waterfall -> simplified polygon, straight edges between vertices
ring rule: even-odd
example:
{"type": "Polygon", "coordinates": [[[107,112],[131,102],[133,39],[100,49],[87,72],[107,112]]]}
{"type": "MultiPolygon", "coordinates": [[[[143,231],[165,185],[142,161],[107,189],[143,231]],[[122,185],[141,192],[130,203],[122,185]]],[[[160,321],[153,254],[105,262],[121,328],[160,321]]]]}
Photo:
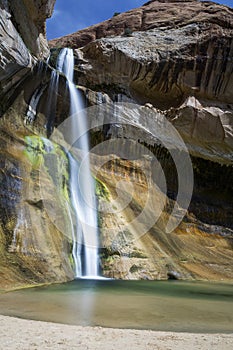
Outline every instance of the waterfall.
{"type": "Polygon", "coordinates": [[[25,119],[25,124],[32,124],[36,118],[37,114],[37,110],[40,99],[46,87],[46,85],[41,85],[43,86],[39,86],[34,92],[30,100],[28,108],[25,119]]]}
{"type": "Polygon", "coordinates": [[[49,87],[48,91],[47,108],[46,115],[47,113],[47,122],[46,126],[48,138],[50,136],[53,130],[55,116],[56,114],[57,97],[58,89],[59,78],[59,74],[56,70],[52,70],[49,87]]]}
{"type": "Polygon", "coordinates": [[[88,154],[89,150],[88,136],[85,113],[83,112],[81,96],[73,82],[74,64],[74,57],[72,49],[65,48],[61,50],[57,60],[57,70],[61,72],[66,76],[70,97],[70,114],[72,117],[72,130],[70,130],[72,140],[76,140],[75,147],[80,150],[82,157],[82,162],[78,163],[70,153],[68,153],[70,169],[70,181],[71,199],[76,218],[76,222],[75,237],[73,245],[73,254],[75,265],[75,269],[76,277],[82,277],[97,278],[99,273],[98,268],[99,263],[98,258],[98,237],[97,216],[94,181],[91,175],[89,158],[88,154]]]}

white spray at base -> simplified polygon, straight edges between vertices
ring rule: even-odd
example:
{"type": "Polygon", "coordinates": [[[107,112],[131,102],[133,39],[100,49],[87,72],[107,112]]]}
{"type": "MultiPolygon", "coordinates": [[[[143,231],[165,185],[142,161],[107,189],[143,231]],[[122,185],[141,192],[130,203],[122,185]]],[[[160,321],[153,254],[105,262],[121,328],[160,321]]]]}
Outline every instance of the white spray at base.
{"type": "Polygon", "coordinates": [[[90,171],[88,134],[87,133],[86,117],[83,109],[81,96],[73,82],[74,64],[74,57],[72,49],[65,48],[61,50],[57,60],[57,70],[61,72],[66,76],[70,97],[70,114],[72,117],[72,128],[70,138],[72,140],[76,140],[75,145],[80,151],[82,158],[79,164],[70,153],[68,153],[70,169],[70,185],[71,199],[76,218],[76,224],[73,230],[73,255],[75,266],[75,271],[76,277],[95,278],[99,278],[98,240],[98,232],[96,202],[94,182],[90,171]]]}

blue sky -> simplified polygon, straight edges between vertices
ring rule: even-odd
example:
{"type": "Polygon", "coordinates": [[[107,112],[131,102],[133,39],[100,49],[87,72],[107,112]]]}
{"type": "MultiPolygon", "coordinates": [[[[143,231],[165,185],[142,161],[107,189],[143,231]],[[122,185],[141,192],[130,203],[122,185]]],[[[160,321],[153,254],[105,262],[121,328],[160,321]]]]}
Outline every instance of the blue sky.
{"type": "MultiPolygon", "coordinates": [[[[56,38],[64,35],[69,34],[78,30],[100,22],[105,20],[111,18],[114,12],[123,12],[140,6],[147,2],[147,0],[56,0],[55,10],[51,19],[47,20],[47,35],[48,39],[56,38]]],[[[219,0],[215,2],[224,4],[233,7],[233,0],[219,0]]]]}

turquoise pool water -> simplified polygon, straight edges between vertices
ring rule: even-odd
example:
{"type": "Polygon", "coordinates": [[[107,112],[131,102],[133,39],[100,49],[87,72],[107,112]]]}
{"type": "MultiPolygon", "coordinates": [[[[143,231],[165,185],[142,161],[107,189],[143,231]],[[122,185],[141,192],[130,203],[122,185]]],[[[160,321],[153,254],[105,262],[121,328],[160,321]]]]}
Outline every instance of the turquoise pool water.
{"type": "Polygon", "coordinates": [[[228,333],[233,331],[233,286],[228,284],[170,281],[130,281],[108,280],[76,280],[69,283],[21,290],[0,294],[0,314],[29,319],[87,326],[99,326],[117,328],[147,329],[167,331],[198,332],[212,333],[217,332],[228,333]]]}

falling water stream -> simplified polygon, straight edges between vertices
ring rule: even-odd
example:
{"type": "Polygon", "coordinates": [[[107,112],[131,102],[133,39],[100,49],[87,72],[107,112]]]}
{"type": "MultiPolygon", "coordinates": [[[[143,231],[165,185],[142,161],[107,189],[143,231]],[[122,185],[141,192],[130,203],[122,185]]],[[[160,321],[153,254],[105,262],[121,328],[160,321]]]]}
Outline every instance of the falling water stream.
{"type": "Polygon", "coordinates": [[[54,70],[52,70],[49,87],[48,91],[47,108],[47,117],[48,115],[47,122],[47,126],[46,124],[47,132],[48,136],[50,136],[52,132],[53,128],[54,117],[56,112],[57,96],[59,80],[59,75],[58,71],[54,70]]]}
{"type": "Polygon", "coordinates": [[[90,165],[88,153],[89,151],[88,132],[85,113],[82,104],[82,99],[79,92],[73,82],[74,62],[73,49],[66,48],[61,50],[57,60],[57,70],[63,73],[67,79],[67,84],[70,96],[70,115],[72,119],[72,126],[70,132],[70,139],[75,141],[75,148],[80,149],[81,161],[79,162],[72,156],[70,152],[68,154],[70,170],[70,183],[71,199],[76,218],[75,227],[75,237],[73,245],[73,254],[75,266],[75,271],[76,277],[99,278],[98,259],[98,238],[97,215],[94,182],[90,170],[90,165]]]}

